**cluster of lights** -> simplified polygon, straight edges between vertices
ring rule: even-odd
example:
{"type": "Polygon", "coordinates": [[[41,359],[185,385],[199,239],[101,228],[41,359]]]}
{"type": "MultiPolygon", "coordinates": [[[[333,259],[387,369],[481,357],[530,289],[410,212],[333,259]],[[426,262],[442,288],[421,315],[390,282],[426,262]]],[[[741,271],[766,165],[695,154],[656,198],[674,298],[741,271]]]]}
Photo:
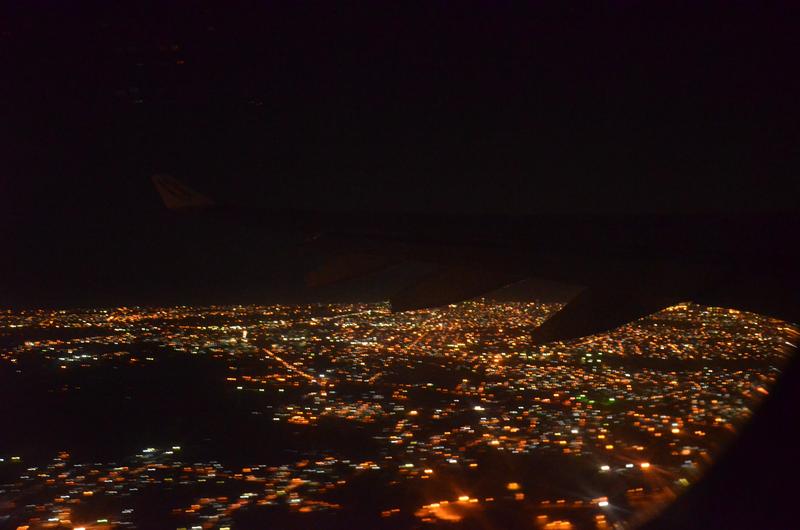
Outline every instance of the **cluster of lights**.
{"type": "MultiPolygon", "coordinates": [[[[12,363],[31,353],[62,370],[91,370],[104,361],[127,367],[159,362],[158,355],[139,350],[142,343],[192,357],[200,354],[217,362],[232,393],[244,397],[253,415],[273,425],[312,430],[331,420],[369,432],[378,447],[376,455],[358,461],[326,454],[272,469],[258,464],[238,472],[213,463],[188,467],[194,485],[256,482],[264,487],[263,493],[219,499],[208,496],[176,509],[185,517],[214,514],[223,525],[234,510],[264,503],[300,513],[339,509],[325,500],[324,492],[345,486],[359,474],[380,474],[395,483],[442,483],[455,473],[492,473],[478,463],[483,456],[500,454],[523,463],[529,455],[553,454],[585,465],[587,480],[609,481],[622,477],[638,485],[627,495],[641,504],[662,499],[664,489],[693,482],[711,450],[725,442],[777,377],[789,344],[797,343],[797,331],[787,324],[751,314],[682,304],[611,333],[568,343],[533,345],[529,331],[560,307],[556,304],[473,302],[436,310],[392,314],[386,304],[124,308],[109,310],[0,312],[0,329],[82,329],[77,338],[32,339],[0,353],[0,360],[12,363]],[[682,370],[663,364],[665,359],[686,361],[682,370]]],[[[454,520],[471,510],[503,502],[532,503],[543,510],[566,505],[599,511],[597,527],[608,524],[618,498],[542,500],[524,492],[519,476],[488,497],[459,496],[417,507],[378,506],[382,518],[409,511],[424,520],[454,520]]],[[[158,459],[175,459],[181,447],[171,449],[146,448],[138,457],[150,462],[119,474],[104,488],[86,488],[76,497],[86,504],[107,495],[136,495],[137,488],[170,482],[160,475],[173,468],[158,459]]],[[[30,489],[51,480],[54,499],[67,494],[51,469],[45,473],[21,475],[19,484],[30,489]]],[[[569,528],[569,520],[543,518],[541,528],[569,528]]],[[[132,520],[121,513],[105,518],[122,527],[132,520]]],[[[9,455],[0,458],[0,463],[20,460],[9,455]]],[[[55,521],[64,520],[52,502],[55,521]]]]}

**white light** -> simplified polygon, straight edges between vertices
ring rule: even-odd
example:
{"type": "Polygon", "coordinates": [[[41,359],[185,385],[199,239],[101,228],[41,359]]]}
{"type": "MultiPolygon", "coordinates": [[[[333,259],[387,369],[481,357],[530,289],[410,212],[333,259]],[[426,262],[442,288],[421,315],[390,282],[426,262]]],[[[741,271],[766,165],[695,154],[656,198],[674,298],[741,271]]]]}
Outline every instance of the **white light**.
{"type": "Polygon", "coordinates": [[[600,467],[601,471],[608,471],[610,470],[610,466],[608,465],[603,465],[600,467]]]}
{"type": "Polygon", "coordinates": [[[609,502],[607,501],[600,501],[599,503],[598,501],[598,506],[601,507],[605,507],[609,506],[609,502]]]}

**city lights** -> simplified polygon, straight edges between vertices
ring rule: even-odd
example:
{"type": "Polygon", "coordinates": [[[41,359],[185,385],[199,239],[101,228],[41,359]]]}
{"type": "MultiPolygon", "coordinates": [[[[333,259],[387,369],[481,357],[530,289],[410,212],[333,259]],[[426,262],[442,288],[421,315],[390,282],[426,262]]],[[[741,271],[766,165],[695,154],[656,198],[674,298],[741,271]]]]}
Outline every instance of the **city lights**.
{"type": "MultiPolygon", "coordinates": [[[[23,377],[26,370],[55,371],[62,382],[54,390],[63,399],[85,396],[89,407],[115,397],[112,390],[94,398],[86,382],[97,374],[161,374],[168,365],[168,376],[154,381],[138,397],[151,399],[145,413],[167,425],[180,419],[162,411],[159,403],[175,394],[190,397],[199,389],[215,393],[195,409],[196,421],[208,421],[208,440],[169,438],[163,447],[157,439],[146,439],[135,453],[113,460],[76,458],[71,447],[60,447],[51,458],[31,462],[22,450],[0,455],[2,470],[16,478],[0,501],[43,491],[41,499],[21,506],[12,527],[68,524],[72,528],[141,528],[137,498],[155,492],[165,496],[163,519],[174,518],[175,528],[234,528],[237,514],[266,507],[298,518],[339,513],[361,483],[385,493],[376,506],[346,506],[388,521],[411,517],[432,525],[516,509],[537,509],[537,528],[611,528],[609,498],[584,498],[579,491],[607,491],[614,483],[625,494],[613,496],[613,512],[621,517],[657,506],[697,480],[720,447],[728,442],[778,377],[787,353],[786,341],[798,332],[785,323],[748,313],[681,304],[609,333],[565,344],[533,345],[529,333],[560,305],[474,301],[437,309],[393,314],[386,304],[314,304],[302,306],[231,306],[0,312],[0,330],[11,330],[23,339],[0,351],[0,361],[11,377],[23,377]],[[273,444],[270,455],[280,455],[281,462],[244,461],[214,445],[242,424],[251,426],[232,437],[242,444],[273,444]],[[550,459],[554,470],[569,469],[575,493],[568,496],[546,486],[553,477],[535,466],[550,459]],[[542,487],[525,493],[519,477],[538,476],[542,487]],[[401,486],[424,500],[416,504],[390,493],[401,486]],[[85,511],[97,513],[96,523],[73,527],[74,522],[85,511]],[[307,446],[301,453],[293,445],[301,438],[307,446]],[[430,498],[432,491],[459,492],[430,498]]],[[[122,403],[131,390],[120,388],[122,403]]]]}

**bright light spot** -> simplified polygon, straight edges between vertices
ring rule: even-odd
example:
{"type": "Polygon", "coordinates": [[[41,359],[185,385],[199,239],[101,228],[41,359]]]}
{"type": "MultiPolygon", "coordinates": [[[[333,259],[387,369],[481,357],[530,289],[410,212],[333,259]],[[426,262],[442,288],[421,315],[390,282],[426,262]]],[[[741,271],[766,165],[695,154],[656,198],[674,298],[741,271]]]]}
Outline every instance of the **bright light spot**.
{"type": "Polygon", "coordinates": [[[607,501],[600,501],[599,503],[598,501],[598,506],[601,507],[605,507],[609,506],[609,502],[607,501]]]}
{"type": "Polygon", "coordinates": [[[458,499],[459,502],[466,502],[469,500],[469,496],[465,495],[461,495],[463,496],[459,496],[458,499]]]}
{"type": "Polygon", "coordinates": [[[477,405],[473,407],[473,410],[478,411],[483,411],[485,410],[484,407],[480,406],[481,405],[477,405]]]}
{"type": "Polygon", "coordinates": [[[610,470],[610,466],[608,465],[602,465],[600,468],[601,471],[608,471],[610,470]]]}
{"type": "Polygon", "coordinates": [[[513,491],[519,490],[520,488],[520,484],[515,482],[509,482],[506,486],[508,490],[513,491]]]}
{"type": "Polygon", "coordinates": [[[544,530],[572,530],[574,527],[570,521],[566,520],[554,520],[554,521],[547,523],[543,526],[544,530]]]}
{"type": "Polygon", "coordinates": [[[640,465],[642,469],[648,469],[650,467],[650,463],[648,462],[644,462],[640,464],[640,465]]]}

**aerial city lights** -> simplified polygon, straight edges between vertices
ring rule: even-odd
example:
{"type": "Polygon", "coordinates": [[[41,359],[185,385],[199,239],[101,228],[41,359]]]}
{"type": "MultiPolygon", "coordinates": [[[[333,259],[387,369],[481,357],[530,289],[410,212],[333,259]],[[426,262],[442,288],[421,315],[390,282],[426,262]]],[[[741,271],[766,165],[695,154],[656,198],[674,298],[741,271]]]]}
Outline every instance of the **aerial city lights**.
{"type": "MultiPolygon", "coordinates": [[[[167,528],[253,528],[251,514],[265,511],[278,520],[308,517],[362,517],[375,528],[407,528],[421,522],[434,527],[511,511],[534,528],[607,528],[644,517],[692,484],[768,392],[799,333],[787,323],[749,313],[682,304],[609,333],[566,343],[533,346],[529,332],[559,306],[552,304],[478,301],[432,310],[392,314],[386,304],[320,304],[297,306],[238,306],[0,311],[0,362],[8,404],[34,380],[43,395],[52,396],[53,418],[25,419],[32,424],[50,421],[60,429],[57,439],[46,438],[49,455],[6,439],[0,449],[0,513],[16,528],[152,528],[155,520],[167,528]],[[81,424],[88,408],[116,398],[107,388],[95,397],[95,377],[113,373],[124,409],[143,413],[109,418],[140,444],[126,453],[103,458],[73,440],[95,440],[101,448],[112,427],[81,424]],[[167,403],[186,398],[192,419],[186,419],[167,403]],[[85,408],[58,410],[61,401],[85,408]]],[[[21,417],[28,412],[11,408],[6,413],[21,417]]]]}

